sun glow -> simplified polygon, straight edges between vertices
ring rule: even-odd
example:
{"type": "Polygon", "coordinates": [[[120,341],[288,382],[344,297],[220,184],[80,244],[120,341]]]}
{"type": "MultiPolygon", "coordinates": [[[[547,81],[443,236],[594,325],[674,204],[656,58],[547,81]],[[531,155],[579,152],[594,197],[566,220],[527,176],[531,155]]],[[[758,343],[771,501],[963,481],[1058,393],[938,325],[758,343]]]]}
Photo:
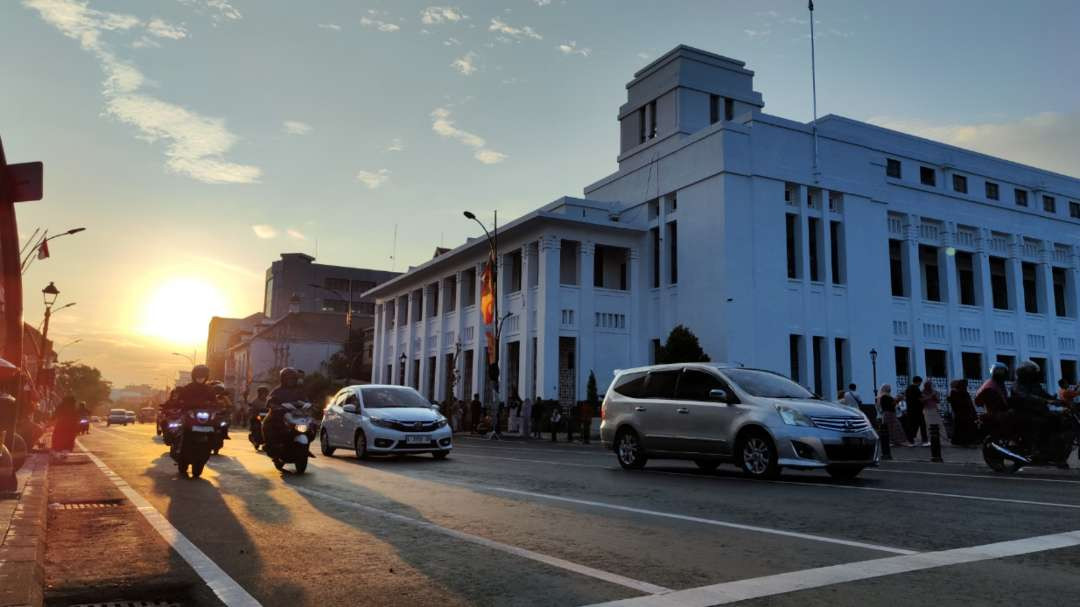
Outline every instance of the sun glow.
{"type": "Polygon", "coordinates": [[[213,285],[201,279],[195,278],[172,278],[157,286],[149,295],[143,308],[139,331],[146,335],[156,337],[177,344],[193,344],[205,342],[209,322],[212,316],[225,314],[228,308],[225,295],[213,285]]]}

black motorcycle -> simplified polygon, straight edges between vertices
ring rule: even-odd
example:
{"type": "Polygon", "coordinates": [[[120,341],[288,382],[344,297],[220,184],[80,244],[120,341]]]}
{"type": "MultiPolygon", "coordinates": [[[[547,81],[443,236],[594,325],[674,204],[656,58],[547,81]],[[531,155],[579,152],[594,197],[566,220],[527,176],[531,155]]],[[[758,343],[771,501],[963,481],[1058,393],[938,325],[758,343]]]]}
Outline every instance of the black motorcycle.
{"type": "Polygon", "coordinates": [[[190,465],[192,478],[200,477],[213,449],[223,438],[221,422],[221,412],[212,407],[203,407],[184,411],[174,428],[170,422],[171,444],[170,454],[176,463],[181,476],[187,476],[187,470],[190,465]]]}
{"type": "Polygon", "coordinates": [[[285,403],[280,406],[285,410],[284,414],[277,423],[284,424],[275,432],[265,432],[271,436],[278,436],[280,442],[276,444],[266,442],[266,452],[271,458],[276,468],[281,471],[286,464],[293,464],[297,474],[303,474],[306,470],[309,457],[314,457],[310,452],[309,447],[316,434],[316,423],[311,414],[311,404],[307,402],[285,403]]]}
{"type": "Polygon", "coordinates": [[[263,435],[263,423],[268,411],[264,411],[257,412],[251,419],[249,425],[249,433],[248,437],[255,450],[258,452],[265,442],[263,435]]]}
{"type": "Polygon", "coordinates": [[[1030,433],[1024,431],[1025,419],[1014,411],[1008,412],[989,428],[989,433],[983,444],[982,450],[985,463],[995,472],[1014,473],[1028,466],[1060,465],[1067,461],[1074,446],[1080,446],[1080,407],[1073,405],[1061,405],[1056,403],[1049,405],[1050,412],[1057,416],[1056,428],[1046,433],[1041,444],[1031,444],[1030,433]]]}
{"type": "Polygon", "coordinates": [[[90,430],[90,421],[88,417],[84,416],[80,418],[80,425],[79,434],[89,434],[90,430]]]}
{"type": "Polygon", "coordinates": [[[227,411],[215,415],[216,432],[212,435],[211,442],[211,447],[213,455],[218,455],[224,444],[224,441],[228,435],[230,424],[227,411]]]}

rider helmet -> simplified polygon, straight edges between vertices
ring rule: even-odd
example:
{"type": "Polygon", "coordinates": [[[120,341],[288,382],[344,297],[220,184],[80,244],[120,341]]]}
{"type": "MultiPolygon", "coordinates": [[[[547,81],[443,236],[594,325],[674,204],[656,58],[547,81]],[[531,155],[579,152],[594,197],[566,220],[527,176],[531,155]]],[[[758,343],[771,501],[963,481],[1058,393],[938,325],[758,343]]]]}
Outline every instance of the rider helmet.
{"type": "Polygon", "coordinates": [[[994,362],[990,367],[989,371],[991,378],[995,379],[1004,380],[1008,373],[1008,368],[1003,362],[994,362]]]}
{"type": "Polygon", "coordinates": [[[221,396],[226,395],[227,391],[222,381],[215,381],[210,384],[215,396],[221,396]]]}
{"type": "Polygon", "coordinates": [[[299,372],[294,368],[290,367],[286,367],[281,370],[279,375],[280,385],[286,387],[292,387],[298,385],[300,377],[299,372]]]}
{"type": "Polygon", "coordinates": [[[1016,370],[1016,377],[1018,382],[1028,384],[1041,382],[1042,375],[1041,370],[1038,364],[1030,360],[1026,360],[1019,364],[1016,370]]]}
{"type": "Polygon", "coordinates": [[[206,383],[210,377],[210,370],[208,366],[203,364],[195,365],[191,372],[191,378],[194,383],[206,383]]]}

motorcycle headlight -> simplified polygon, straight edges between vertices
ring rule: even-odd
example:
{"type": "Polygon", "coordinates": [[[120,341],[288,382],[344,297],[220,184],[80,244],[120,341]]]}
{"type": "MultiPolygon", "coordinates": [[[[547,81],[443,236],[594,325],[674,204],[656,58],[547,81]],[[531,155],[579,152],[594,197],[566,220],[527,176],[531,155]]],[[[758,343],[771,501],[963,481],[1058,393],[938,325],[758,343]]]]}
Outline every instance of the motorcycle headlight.
{"type": "Polygon", "coordinates": [[[202,411],[198,411],[195,415],[196,419],[200,421],[205,421],[209,420],[210,416],[208,412],[202,411]]]}
{"type": "Polygon", "coordinates": [[[776,405],[777,411],[786,425],[812,427],[813,424],[809,417],[797,409],[782,405],[776,405]]]}
{"type": "Polygon", "coordinates": [[[229,424],[227,422],[223,421],[219,423],[220,427],[225,427],[229,424]]]}
{"type": "Polygon", "coordinates": [[[168,425],[169,428],[176,428],[181,426],[182,425],[178,422],[169,422],[168,425]]]}
{"type": "Polygon", "coordinates": [[[299,424],[294,427],[297,432],[302,434],[307,433],[308,429],[308,425],[306,424],[299,424]]]}
{"type": "Polygon", "coordinates": [[[393,428],[392,422],[379,418],[373,417],[368,418],[372,424],[379,427],[388,428],[393,428]]]}

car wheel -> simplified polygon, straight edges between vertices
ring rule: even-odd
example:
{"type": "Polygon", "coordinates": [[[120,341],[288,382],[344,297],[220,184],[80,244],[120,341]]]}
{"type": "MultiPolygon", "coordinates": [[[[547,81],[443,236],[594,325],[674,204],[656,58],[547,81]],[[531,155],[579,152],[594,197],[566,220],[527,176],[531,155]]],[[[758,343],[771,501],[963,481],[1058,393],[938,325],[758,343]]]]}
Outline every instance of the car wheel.
{"type": "Polygon", "coordinates": [[[736,448],[736,461],[742,471],[752,478],[771,479],[779,476],[780,468],[777,463],[778,457],[776,449],[771,439],[764,432],[756,431],[745,434],[740,439],[736,448]]]}
{"type": "Polygon", "coordinates": [[[438,451],[432,453],[434,459],[439,460],[445,460],[448,456],[450,452],[448,451],[438,451]]]}
{"type": "Polygon", "coordinates": [[[327,432],[323,429],[320,433],[320,445],[321,453],[325,456],[329,457],[333,455],[336,449],[330,445],[327,432]]]}
{"type": "Polygon", "coordinates": [[[702,470],[707,472],[711,472],[716,470],[719,466],[720,462],[716,460],[708,460],[698,459],[700,460],[695,460],[695,464],[702,470]]]}
{"type": "Polygon", "coordinates": [[[356,436],[354,446],[355,455],[357,459],[363,460],[367,459],[368,455],[366,441],[366,437],[363,431],[358,430],[356,436]]]}
{"type": "Polygon", "coordinates": [[[640,469],[644,467],[647,461],[644,450],[639,437],[635,431],[629,428],[625,428],[620,430],[615,439],[615,449],[618,461],[624,469],[640,469]]]}
{"type": "Polygon", "coordinates": [[[850,480],[854,479],[860,474],[864,467],[865,466],[853,465],[832,465],[826,467],[826,470],[831,477],[838,480],[850,480]]]}

